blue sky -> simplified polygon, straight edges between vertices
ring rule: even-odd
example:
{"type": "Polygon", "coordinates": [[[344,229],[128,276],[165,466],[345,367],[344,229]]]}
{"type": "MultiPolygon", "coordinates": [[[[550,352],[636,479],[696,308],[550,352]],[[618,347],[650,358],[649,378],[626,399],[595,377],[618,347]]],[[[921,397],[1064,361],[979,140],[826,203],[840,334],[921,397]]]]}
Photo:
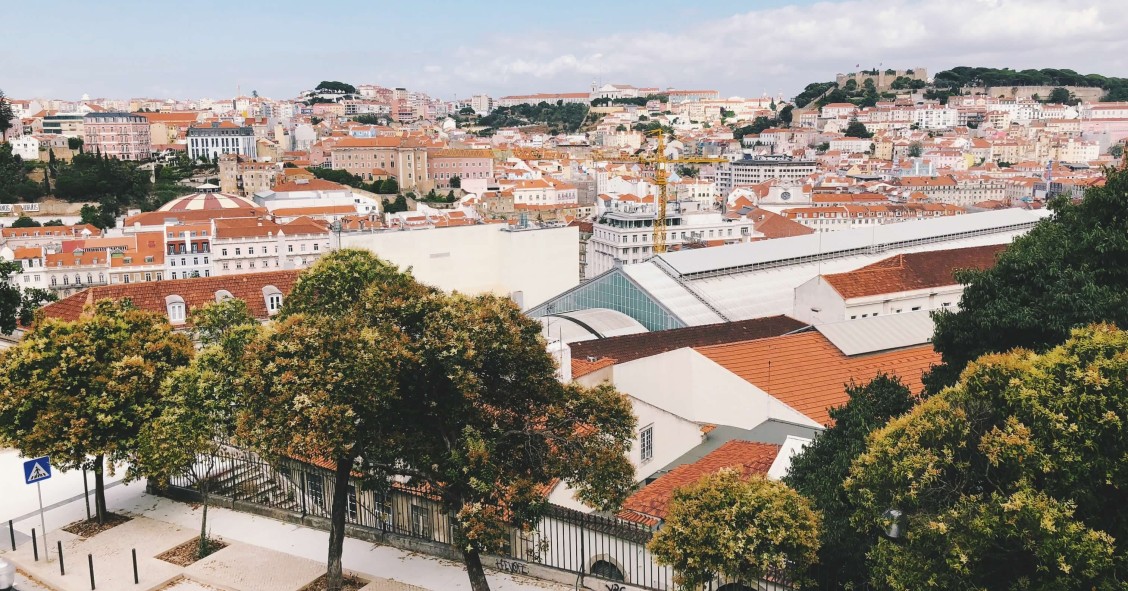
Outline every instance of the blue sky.
{"type": "Polygon", "coordinates": [[[796,94],[807,82],[828,80],[860,63],[865,67],[927,67],[931,72],[958,65],[1071,68],[1088,73],[1128,76],[1128,45],[1122,33],[1128,26],[1127,0],[763,0],[535,1],[439,0],[395,3],[357,0],[330,2],[206,0],[184,3],[163,1],[46,0],[6,6],[7,22],[29,25],[4,27],[0,57],[0,87],[9,97],[77,98],[86,92],[93,97],[229,97],[239,90],[286,99],[324,79],[405,87],[448,99],[484,92],[495,96],[543,91],[582,91],[594,80],[643,86],[715,88],[725,95],[796,94]]]}

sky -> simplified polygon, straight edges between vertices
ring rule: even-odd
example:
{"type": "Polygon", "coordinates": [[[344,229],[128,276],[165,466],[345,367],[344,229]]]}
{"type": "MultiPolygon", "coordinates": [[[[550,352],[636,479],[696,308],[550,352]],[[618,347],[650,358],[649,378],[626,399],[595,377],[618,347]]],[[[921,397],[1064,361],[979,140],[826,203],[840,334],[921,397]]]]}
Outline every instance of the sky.
{"type": "Polygon", "coordinates": [[[228,98],[240,92],[287,99],[325,79],[406,88],[448,100],[484,93],[494,96],[540,92],[581,92],[596,82],[665,88],[716,89],[724,96],[794,95],[806,85],[861,68],[928,68],[929,74],[958,65],[1017,68],[1070,68],[1079,72],[1128,77],[1128,0],[649,0],[645,2],[610,0],[521,1],[449,0],[390,2],[380,0],[292,1],[198,0],[188,3],[142,0],[40,0],[6,7],[6,22],[41,24],[5,28],[0,35],[0,89],[11,98],[203,98],[228,98]]]}

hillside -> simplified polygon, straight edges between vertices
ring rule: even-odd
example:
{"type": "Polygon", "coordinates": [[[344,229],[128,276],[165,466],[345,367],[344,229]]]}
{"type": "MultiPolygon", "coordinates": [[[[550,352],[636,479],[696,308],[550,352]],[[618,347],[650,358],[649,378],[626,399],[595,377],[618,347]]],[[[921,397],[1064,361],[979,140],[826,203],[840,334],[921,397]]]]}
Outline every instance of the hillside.
{"type": "MultiPolygon", "coordinates": [[[[1081,74],[1069,69],[1037,69],[1015,70],[1008,68],[991,68],[961,66],[936,73],[930,84],[919,80],[897,79],[892,86],[892,90],[924,90],[927,98],[946,102],[947,98],[965,88],[1000,87],[1026,87],[1030,86],[1059,88],[1074,87],[1103,89],[1104,93],[1100,101],[1128,101],[1128,78],[1110,77],[1098,74],[1081,74]]],[[[895,92],[879,92],[867,85],[848,84],[841,87],[834,81],[810,83],[795,98],[795,105],[801,108],[811,105],[821,107],[828,103],[849,102],[861,107],[870,106],[877,100],[894,98],[895,92]]]]}

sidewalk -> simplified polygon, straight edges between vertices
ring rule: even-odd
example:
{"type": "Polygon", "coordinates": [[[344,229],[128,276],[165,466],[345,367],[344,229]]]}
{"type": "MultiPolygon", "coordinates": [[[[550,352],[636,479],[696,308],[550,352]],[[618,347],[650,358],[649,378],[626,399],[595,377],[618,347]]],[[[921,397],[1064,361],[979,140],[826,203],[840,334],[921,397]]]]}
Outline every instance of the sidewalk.
{"type": "MultiPolygon", "coordinates": [[[[90,588],[85,555],[93,554],[97,589],[158,589],[181,577],[228,591],[297,591],[324,573],[329,533],[217,507],[209,507],[208,521],[210,533],[231,545],[186,568],[157,560],[155,556],[199,535],[200,507],[145,494],[143,483],[132,483],[107,490],[107,502],[111,511],[130,515],[134,519],[84,541],[57,528],[86,517],[82,499],[47,511],[51,562],[45,562],[41,553],[39,563],[32,560],[31,542],[22,543],[14,554],[6,544],[0,544],[1,554],[34,577],[59,591],[84,591],[90,588]],[[55,548],[57,540],[63,541],[66,575],[60,577],[55,548]],[[134,585],[130,549],[137,548],[140,585],[134,585]]],[[[344,540],[343,568],[373,582],[364,591],[470,591],[469,581],[463,565],[354,539],[344,540]]],[[[486,571],[494,591],[563,591],[572,587],[533,579],[486,571]]],[[[26,534],[39,526],[37,516],[16,523],[17,530],[26,534]]],[[[193,590],[207,587],[174,585],[170,590],[193,590]]]]}

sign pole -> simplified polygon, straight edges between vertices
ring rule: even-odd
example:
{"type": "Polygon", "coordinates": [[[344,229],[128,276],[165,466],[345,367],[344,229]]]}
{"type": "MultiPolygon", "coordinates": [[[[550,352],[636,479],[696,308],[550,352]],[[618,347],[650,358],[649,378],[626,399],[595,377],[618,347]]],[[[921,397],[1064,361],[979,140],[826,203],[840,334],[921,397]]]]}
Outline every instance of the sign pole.
{"type": "Polygon", "coordinates": [[[47,530],[45,526],[43,503],[42,499],[41,482],[36,481],[39,504],[39,510],[41,521],[41,526],[43,534],[45,561],[49,561],[49,552],[47,540],[47,530]]]}

